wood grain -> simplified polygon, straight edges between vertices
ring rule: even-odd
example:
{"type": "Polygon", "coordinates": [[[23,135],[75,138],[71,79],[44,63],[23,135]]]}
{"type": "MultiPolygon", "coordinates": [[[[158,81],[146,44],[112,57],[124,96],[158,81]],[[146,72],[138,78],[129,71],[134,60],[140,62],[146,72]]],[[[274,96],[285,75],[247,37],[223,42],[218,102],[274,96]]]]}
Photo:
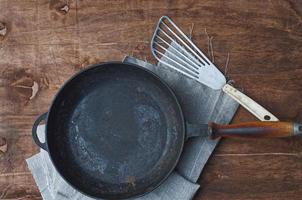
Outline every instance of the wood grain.
{"type": "MultiPolygon", "coordinates": [[[[159,16],[168,15],[187,33],[194,22],[192,38],[207,53],[208,39],[205,30],[213,40],[215,64],[224,72],[228,53],[230,58],[227,71],[228,78],[235,80],[235,87],[244,88],[245,93],[260,103],[279,118],[293,120],[302,106],[302,3],[298,0],[268,0],[242,1],[232,0],[228,1],[210,0],[176,0],[172,1],[134,0],[101,1],[87,0],[50,1],[46,0],[0,0],[0,22],[5,24],[7,31],[0,41],[0,137],[6,140],[7,152],[0,152],[0,199],[16,199],[21,200],[42,199],[24,160],[36,153],[37,149],[31,138],[31,128],[35,117],[47,110],[55,93],[70,76],[88,65],[109,60],[120,60],[128,54],[155,63],[150,51],[150,40],[159,16]],[[32,88],[35,83],[38,84],[38,90],[34,96],[32,88]],[[67,4],[69,9],[66,13],[60,9],[67,4]]],[[[200,179],[201,188],[195,199],[301,199],[302,191],[300,186],[302,181],[301,148],[302,142],[300,138],[284,139],[247,140],[229,139],[223,140],[211,158],[200,179]]],[[[241,108],[236,115],[234,122],[256,120],[248,112],[241,108]]]]}

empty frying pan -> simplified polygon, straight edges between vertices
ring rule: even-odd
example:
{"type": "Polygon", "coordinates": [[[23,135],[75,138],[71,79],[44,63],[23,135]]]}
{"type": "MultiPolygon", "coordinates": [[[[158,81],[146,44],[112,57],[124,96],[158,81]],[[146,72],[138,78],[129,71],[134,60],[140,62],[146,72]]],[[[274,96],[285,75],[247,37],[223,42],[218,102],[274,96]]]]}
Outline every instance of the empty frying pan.
{"type": "Polygon", "coordinates": [[[118,63],[106,63],[93,66],[79,73],[70,79],[60,90],[56,96],[48,112],[40,116],[33,125],[33,138],[36,144],[47,151],[55,167],[62,177],[73,187],[84,194],[93,198],[122,199],[144,195],[159,186],[169,175],[175,167],[180,156],[186,138],[206,134],[214,138],[222,136],[279,137],[302,133],[299,124],[283,122],[258,122],[224,126],[211,123],[207,125],[194,125],[186,123],[180,106],[172,90],[157,76],[148,70],[132,64],[118,63]],[[37,127],[42,120],[46,120],[46,140],[44,144],[40,142],[37,135],[37,127]]]}

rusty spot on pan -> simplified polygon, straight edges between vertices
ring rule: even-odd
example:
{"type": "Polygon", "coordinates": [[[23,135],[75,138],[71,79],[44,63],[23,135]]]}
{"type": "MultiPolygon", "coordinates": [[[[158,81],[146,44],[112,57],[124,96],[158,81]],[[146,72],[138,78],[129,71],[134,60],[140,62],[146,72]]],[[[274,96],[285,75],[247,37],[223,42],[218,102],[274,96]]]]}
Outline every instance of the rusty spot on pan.
{"type": "Polygon", "coordinates": [[[126,178],[126,182],[130,183],[134,188],[136,185],[135,181],[136,183],[136,177],[134,176],[127,176],[126,178]]]}

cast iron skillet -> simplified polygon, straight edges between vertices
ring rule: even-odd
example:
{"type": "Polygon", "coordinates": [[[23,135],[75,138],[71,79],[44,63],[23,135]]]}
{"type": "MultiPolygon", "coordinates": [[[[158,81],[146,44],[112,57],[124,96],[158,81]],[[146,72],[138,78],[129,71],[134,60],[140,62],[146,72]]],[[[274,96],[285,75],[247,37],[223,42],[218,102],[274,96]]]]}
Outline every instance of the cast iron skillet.
{"type": "Polygon", "coordinates": [[[168,176],[174,168],[180,156],[185,138],[185,125],[181,108],[173,92],[164,82],[153,73],[133,64],[117,63],[106,63],[93,66],[79,73],[70,79],[61,89],[56,96],[50,108],[49,112],[42,115],[37,119],[33,127],[33,137],[37,145],[49,152],[50,157],[56,169],[65,180],[77,190],[93,198],[121,199],[143,195],[151,191],[162,183],[168,176]],[[36,131],[39,124],[42,120],[46,120],[46,143],[40,143],[36,131]]]}
{"type": "MultiPolygon", "coordinates": [[[[57,94],[48,112],[40,116],[34,124],[32,133],[34,141],[42,148],[47,151],[55,167],[62,177],[73,187],[84,194],[93,198],[116,199],[124,199],[144,195],[159,186],[169,175],[175,167],[181,154],[185,138],[200,135],[208,126],[194,126],[185,123],[181,108],[173,92],[161,79],[151,72],[134,64],[116,63],[106,63],[93,66],[79,73],[69,80],[57,94]],[[42,120],[46,120],[46,140],[44,144],[40,142],[37,135],[37,128],[42,120]]],[[[239,136],[260,137],[281,137],[296,134],[302,134],[302,125],[278,122],[281,124],[263,124],[255,123],[223,126],[214,124],[210,126],[210,135],[229,137],[239,136]]]]}

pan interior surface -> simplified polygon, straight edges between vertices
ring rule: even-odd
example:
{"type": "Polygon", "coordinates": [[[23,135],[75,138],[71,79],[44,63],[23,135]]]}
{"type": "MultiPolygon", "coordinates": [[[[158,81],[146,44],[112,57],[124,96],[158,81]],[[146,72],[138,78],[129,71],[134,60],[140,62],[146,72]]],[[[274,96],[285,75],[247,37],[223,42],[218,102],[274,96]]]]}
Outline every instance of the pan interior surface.
{"type": "Polygon", "coordinates": [[[154,75],[145,70],[135,66],[118,63],[111,63],[88,69],[79,74],[67,83],[58,94],[52,106],[48,117],[47,132],[48,147],[53,161],[59,173],[75,188],[91,197],[113,199],[127,198],[144,194],[154,189],[163,181],[175,166],[181,152],[184,139],[184,124],[180,108],[171,90],[154,75]]]}

